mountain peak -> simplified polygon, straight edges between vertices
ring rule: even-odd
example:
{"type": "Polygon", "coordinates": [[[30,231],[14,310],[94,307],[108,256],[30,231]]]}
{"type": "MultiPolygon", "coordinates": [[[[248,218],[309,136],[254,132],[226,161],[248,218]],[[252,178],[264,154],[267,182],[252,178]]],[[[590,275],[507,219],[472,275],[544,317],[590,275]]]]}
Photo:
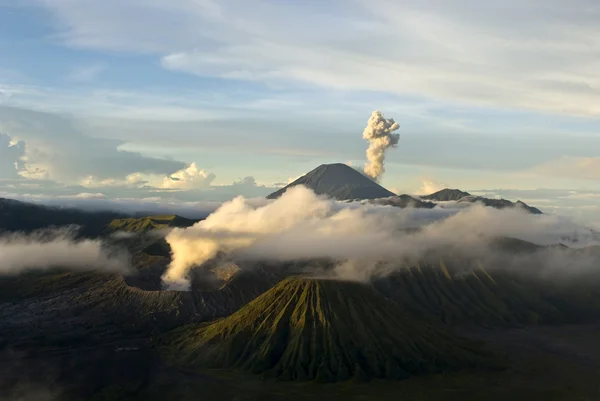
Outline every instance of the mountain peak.
{"type": "Polygon", "coordinates": [[[422,199],[438,201],[457,201],[465,197],[471,195],[467,192],[456,189],[452,189],[446,188],[431,194],[421,197],[422,199]]]}
{"type": "Polygon", "coordinates": [[[207,325],[186,326],[165,337],[163,353],[174,362],[194,368],[232,368],[264,374],[286,380],[336,381],[349,379],[354,376],[373,378],[399,379],[430,372],[468,368],[480,363],[487,364],[486,354],[471,342],[455,337],[439,328],[434,328],[408,315],[376,291],[371,285],[325,279],[288,278],[228,317],[207,325]]]}
{"type": "Polygon", "coordinates": [[[368,177],[348,165],[341,163],[335,163],[331,164],[322,164],[283,188],[267,196],[267,198],[272,199],[278,198],[288,189],[297,185],[303,185],[312,190],[319,195],[325,195],[337,200],[372,199],[389,197],[395,195],[368,177]]]}

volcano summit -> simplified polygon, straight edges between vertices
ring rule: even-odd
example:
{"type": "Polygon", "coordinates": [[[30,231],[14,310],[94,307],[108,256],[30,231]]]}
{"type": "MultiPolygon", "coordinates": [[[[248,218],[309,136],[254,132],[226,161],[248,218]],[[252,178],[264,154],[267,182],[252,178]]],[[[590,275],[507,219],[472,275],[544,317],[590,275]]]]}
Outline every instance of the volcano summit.
{"type": "Polygon", "coordinates": [[[343,163],[336,163],[332,164],[323,164],[304,175],[283,188],[267,196],[268,199],[275,199],[280,197],[289,188],[299,185],[303,185],[312,190],[319,195],[326,195],[337,200],[372,199],[391,197],[396,195],[353,168],[343,163]]]}

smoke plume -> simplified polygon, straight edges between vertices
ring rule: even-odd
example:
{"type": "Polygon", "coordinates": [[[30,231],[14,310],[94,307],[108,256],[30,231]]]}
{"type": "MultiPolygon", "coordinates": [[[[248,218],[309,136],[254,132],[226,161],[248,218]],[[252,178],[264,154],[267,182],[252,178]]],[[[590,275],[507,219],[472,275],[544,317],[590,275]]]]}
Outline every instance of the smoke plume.
{"type": "Polygon", "coordinates": [[[122,250],[110,249],[98,240],[74,240],[74,231],[67,229],[58,230],[45,230],[26,235],[18,233],[13,233],[0,236],[0,275],[13,275],[30,270],[43,270],[53,268],[64,268],[83,271],[95,270],[126,273],[130,265],[128,253],[122,250]]]}
{"type": "MultiPolygon", "coordinates": [[[[166,238],[172,249],[172,261],[162,280],[169,289],[189,290],[188,272],[191,268],[201,265],[223,252],[236,261],[289,261],[327,259],[339,262],[335,272],[341,278],[367,279],[376,274],[382,262],[388,262],[390,269],[430,260],[440,262],[438,250],[447,250],[457,256],[466,251],[470,257],[488,263],[508,267],[540,261],[516,260],[512,255],[492,261],[489,240],[499,237],[511,237],[543,245],[562,243],[584,245],[600,244],[597,234],[557,217],[544,215],[532,215],[518,208],[500,210],[480,205],[459,208],[403,209],[388,206],[341,203],[320,197],[301,185],[290,189],[278,199],[262,205],[253,204],[240,196],[225,204],[206,219],[189,228],[172,230],[166,238]]],[[[558,269],[562,266],[573,265],[575,260],[562,259],[552,256],[545,269],[558,269]]],[[[586,259],[578,269],[583,269],[593,264],[593,260],[586,259]]]]}
{"type": "Polygon", "coordinates": [[[374,111],[368,121],[367,127],[363,130],[363,138],[369,142],[369,146],[366,152],[367,160],[364,171],[365,174],[375,180],[378,181],[385,170],[384,168],[385,152],[389,147],[394,147],[399,143],[400,134],[394,134],[393,131],[399,129],[399,124],[392,119],[385,119],[383,115],[380,111],[374,111]]]}

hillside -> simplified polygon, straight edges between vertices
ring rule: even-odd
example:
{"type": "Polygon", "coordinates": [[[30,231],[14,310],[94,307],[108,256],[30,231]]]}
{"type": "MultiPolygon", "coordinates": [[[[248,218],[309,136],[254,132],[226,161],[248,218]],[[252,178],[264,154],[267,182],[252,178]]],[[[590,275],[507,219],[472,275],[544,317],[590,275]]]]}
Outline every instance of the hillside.
{"type": "Polygon", "coordinates": [[[297,185],[303,185],[312,190],[319,195],[324,195],[338,200],[369,199],[384,198],[396,195],[346,164],[338,163],[334,164],[324,164],[318,167],[281,189],[267,196],[268,199],[275,199],[279,197],[288,189],[297,185]]]}
{"type": "MultiPolygon", "coordinates": [[[[596,321],[600,310],[599,294],[593,282],[585,284],[580,282],[564,283],[519,275],[514,273],[486,271],[483,266],[473,271],[460,270],[460,265],[441,260],[438,266],[415,266],[403,269],[389,276],[375,280],[374,285],[380,292],[403,308],[416,314],[449,324],[467,324],[487,326],[515,326],[544,323],[552,324],[596,321]]],[[[517,246],[516,252],[532,252],[522,242],[513,244],[501,243],[495,245],[504,248],[517,246]]]]}
{"type": "Polygon", "coordinates": [[[114,231],[122,231],[138,233],[142,233],[156,229],[162,229],[176,227],[189,227],[196,223],[198,220],[189,219],[176,215],[156,215],[137,218],[124,218],[112,220],[108,225],[108,229],[114,231]]]}
{"type": "Polygon", "coordinates": [[[480,203],[489,207],[493,207],[498,209],[520,207],[532,214],[543,214],[540,210],[525,203],[519,200],[516,203],[505,199],[495,199],[472,195],[467,192],[456,189],[450,189],[446,188],[429,195],[421,196],[420,199],[436,202],[445,202],[454,201],[458,203],[480,203]]]}
{"type": "Polygon", "coordinates": [[[77,345],[141,335],[152,335],[187,323],[207,321],[229,315],[270,288],[278,279],[250,272],[241,274],[219,288],[183,292],[173,291],[143,290],[128,284],[130,278],[96,273],[79,273],[57,270],[48,272],[31,272],[12,277],[0,277],[0,320],[2,324],[0,330],[0,351],[4,342],[15,344],[34,344],[52,347],[55,343],[77,345]]]}
{"type": "Polygon", "coordinates": [[[489,207],[493,207],[499,209],[509,208],[520,207],[532,214],[543,214],[540,210],[534,207],[528,205],[521,201],[514,202],[504,199],[495,199],[487,198],[479,196],[474,196],[470,195],[465,197],[457,201],[460,203],[481,203],[489,207]]]}
{"type": "Polygon", "coordinates": [[[175,330],[162,338],[160,344],[166,358],[174,363],[196,368],[233,368],[289,380],[340,381],[354,377],[369,378],[402,379],[414,375],[488,365],[489,361],[478,345],[455,337],[410,317],[379,294],[370,285],[322,279],[288,278],[232,315],[208,325],[194,325],[175,330]]]}
{"type": "Polygon", "coordinates": [[[76,209],[66,208],[51,207],[4,198],[0,198],[0,232],[4,231],[13,232],[17,231],[24,232],[30,232],[45,228],[67,226],[75,225],[80,227],[79,235],[87,237],[92,237],[100,235],[108,224],[115,219],[122,218],[126,216],[125,214],[110,212],[89,212],[76,209]]]}

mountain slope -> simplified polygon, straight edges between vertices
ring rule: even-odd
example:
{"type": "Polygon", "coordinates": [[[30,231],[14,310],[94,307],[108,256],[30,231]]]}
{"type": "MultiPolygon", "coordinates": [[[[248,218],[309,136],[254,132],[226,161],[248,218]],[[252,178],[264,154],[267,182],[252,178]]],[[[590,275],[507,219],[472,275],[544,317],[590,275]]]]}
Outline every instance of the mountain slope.
{"type": "Polygon", "coordinates": [[[458,338],[411,318],[368,285],[322,279],[288,278],[232,315],[208,325],[192,325],[175,330],[161,339],[161,347],[166,358],[175,363],[198,368],[234,368],[288,380],[339,381],[353,377],[399,379],[419,374],[488,365],[487,355],[475,344],[458,338]]]}
{"type": "Polygon", "coordinates": [[[456,189],[452,189],[446,188],[426,196],[422,196],[421,199],[437,201],[457,201],[466,196],[470,195],[469,193],[456,189]]]}
{"type": "Polygon", "coordinates": [[[176,215],[155,215],[153,216],[149,216],[137,218],[128,218],[116,219],[110,222],[108,226],[108,230],[141,233],[156,229],[161,229],[175,227],[188,227],[196,223],[198,220],[189,219],[176,215]]]}
{"type": "MultiPolygon", "coordinates": [[[[600,311],[599,293],[597,289],[598,278],[589,277],[589,285],[578,281],[571,283],[552,280],[545,280],[539,277],[519,275],[505,271],[488,272],[483,266],[472,271],[466,271],[460,268],[463,264],[440,260],[440,265],[418,266],[408,267],[388,276],[377,279],[374,283],[375,288],[402,308],[416,314],[449,324],[474,324],[488,327],[501,326],[517,326],[540,323],[553,324],[597,321],[600,311]]],[[[515,247],[515,252],[532,252],[523,242],[510,244],[506,243],[496,245],[505,249],[515,247]]]]}
{"type": "Polygon", "coordinates": [[[4,198],[0,198],[0,232],[5,231],[12,232],[16,231],[23,232],[30,232],[51,227],[56,227],[74,225],[81,226],[79,233],[82,236],[91,237],[100,235],[108,224],[115,219],[125,217],[125,214],[110,212],[89,212],[76,209],[66,208],[51,207],[4,198]]]}
{"type": "Polygon", "coordinates": [[[421,196],[420,199],[439,202],[455,201],[459,203],[481,203],[486,206],[500,209],[507,208],[520,207],[533,214],[543,214],[540,210],[534,207],[530,206],[519,200],[515,203],[505,199],[494,199],[471,195],[467,192],[456,189],[450,189],[446,188],[429,195],[421,196]]]}
{"type": "Polygon", "coordinates": [[[385,198],[396,195],[354,169],[342,163],[336,163],[334,164],[324,164],[316,168],[285,187],[267,196],[270,199],[275,199],[279,197],[289,188],[298,185],[303,185],[314,191],[317,195],[325,195],[338,200],[367,199],[385,198]]]}
{"type": "Polygon", "coordinates": [[[493,207],[499,209],[509,208],[520,207],[532,214],[543,214],[539,209],[530,206],[521,201],[514,202],[504,199],[495,199],[487,198],[479,196],[474,196],[470,195],[462,198],[457,203],[481,203],[489,207],[493,207]]]}

